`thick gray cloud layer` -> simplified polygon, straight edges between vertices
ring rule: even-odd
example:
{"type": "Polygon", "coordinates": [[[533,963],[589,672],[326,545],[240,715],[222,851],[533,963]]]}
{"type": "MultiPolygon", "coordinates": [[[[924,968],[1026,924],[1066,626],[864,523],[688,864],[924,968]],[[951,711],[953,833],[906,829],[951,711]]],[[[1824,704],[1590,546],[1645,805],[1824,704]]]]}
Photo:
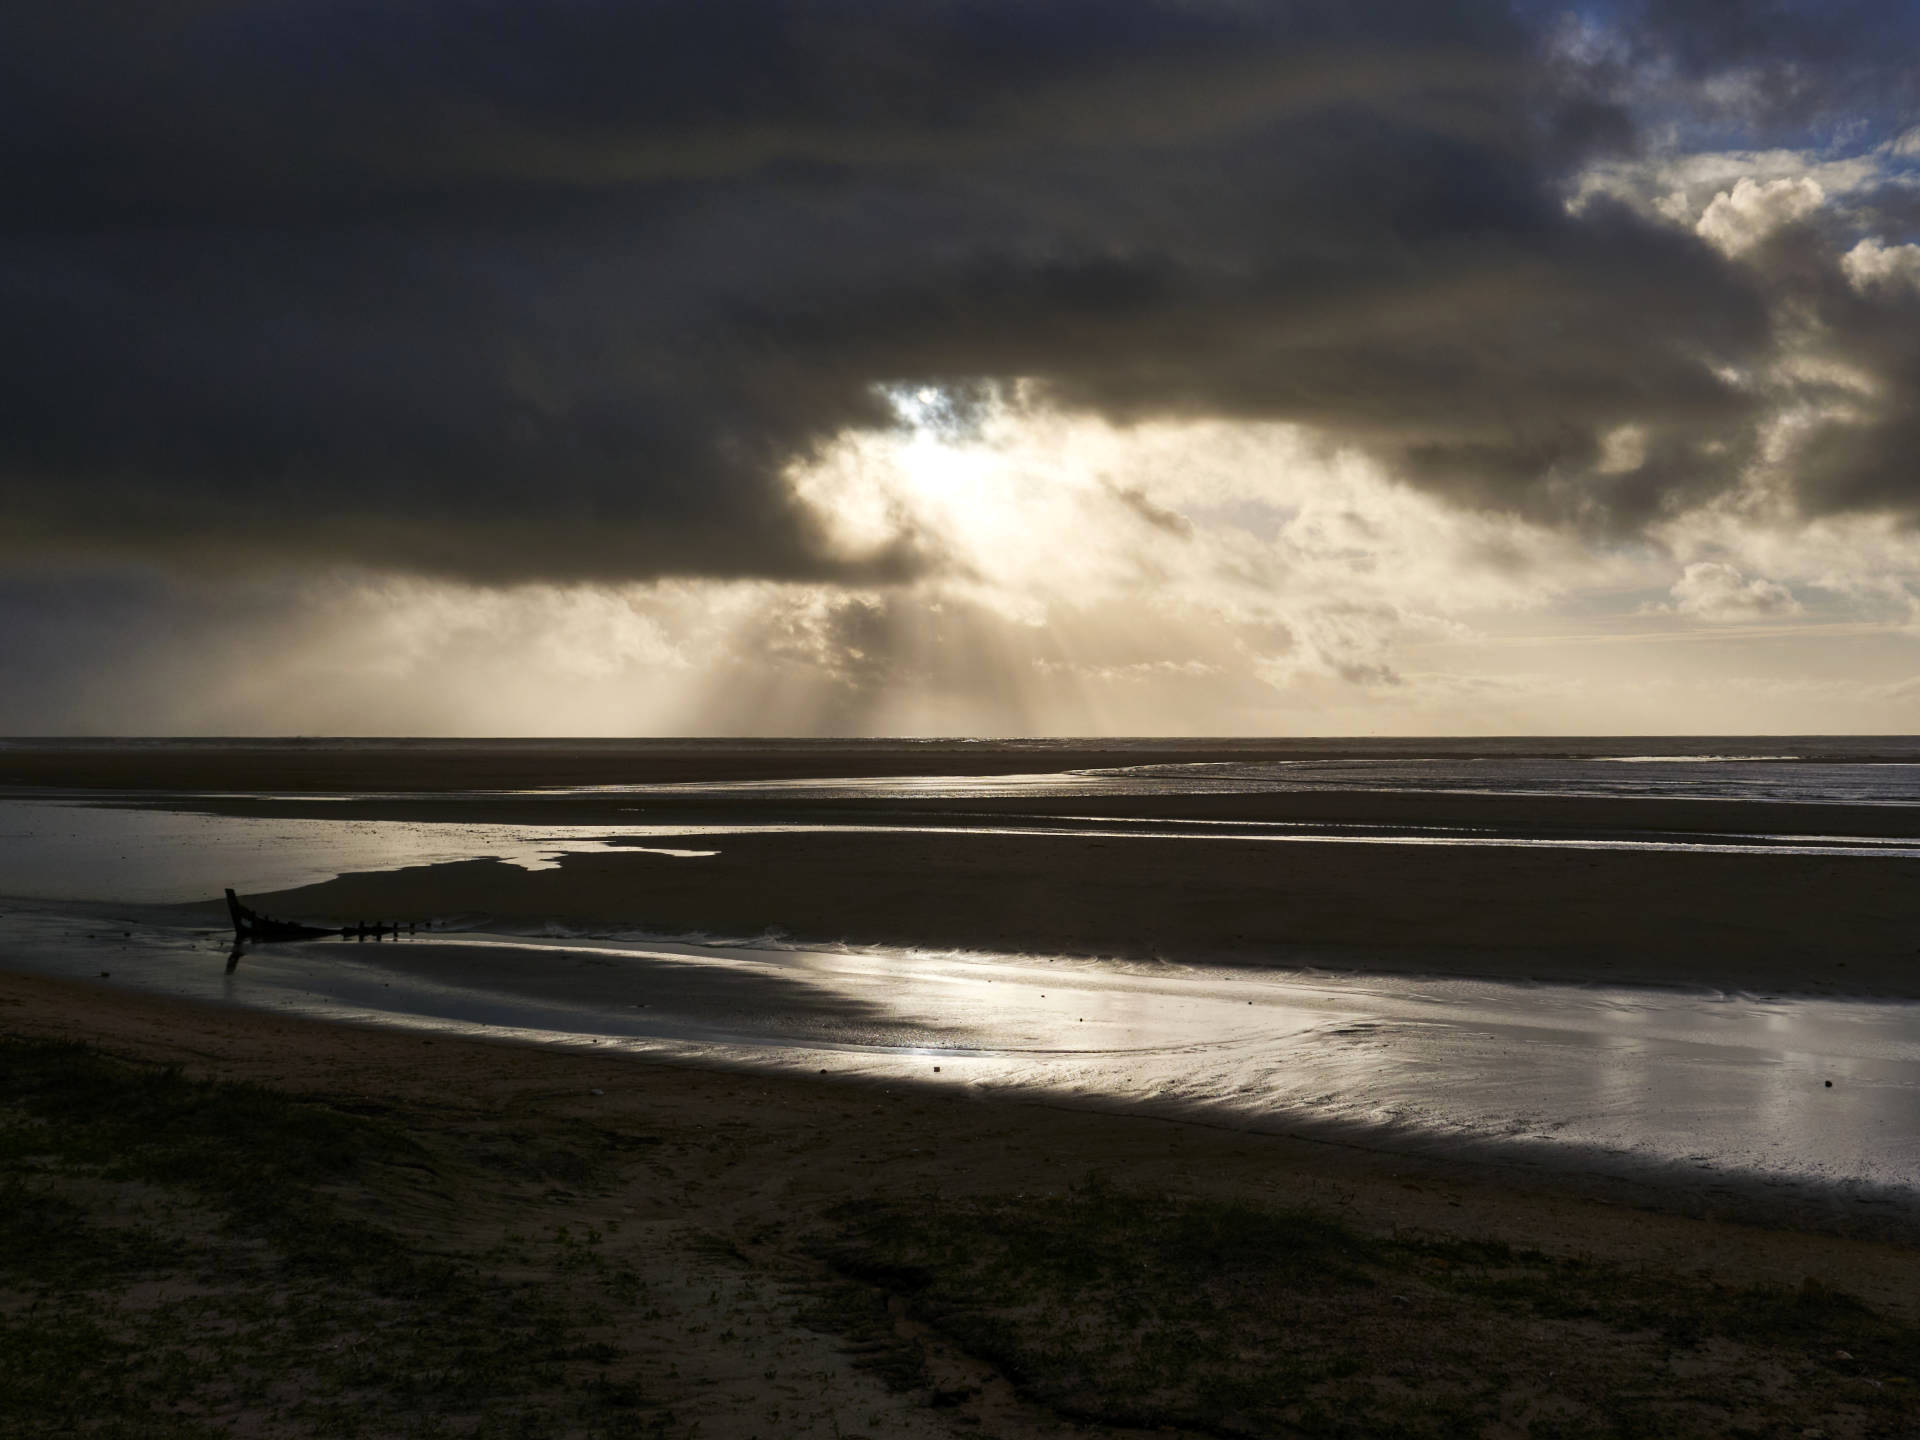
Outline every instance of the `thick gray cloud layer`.
{"type": "Polygon", "coordinates": [[[1803,477],[1808,508],[1920,509],[1913,471],[1920,361],[1912,304],[1849,290],[1838,260],[1853,236],[1911,208],[1911,190],[1860,202],[1846,234],[1803,226],[1738,260],[1658,217],[1601,197],[1569,209],[1569,179],[1599,158],[1632,156],[1647,118],[1769,138],[1839,117],[1892,136],[1912,120],[1912,7],[1675,4],[1575,13],[1490,3],[1191,0],[907,0],[896,3],[367,3],[73,0],[0,17],[0,497],[14,554],[313,556],[491,580],[723,575],[889,577],[925,561],[922,546],[836,560],[779,472],[846,427],[888,422],[876,385],[1031,378],[1060,401],[1117,415],[1218,414],[1303,421],[1464,504],[1622,532],[1733,484],[1779,391],[1747,382],[1782,346],[1782,295],[1820,316],[1821,345],[1878,377],[1875,414],[1816,438],[1803,477]],[[1602,464],[1607,435],[1638,426],[1642,464],[1602,464]]]}

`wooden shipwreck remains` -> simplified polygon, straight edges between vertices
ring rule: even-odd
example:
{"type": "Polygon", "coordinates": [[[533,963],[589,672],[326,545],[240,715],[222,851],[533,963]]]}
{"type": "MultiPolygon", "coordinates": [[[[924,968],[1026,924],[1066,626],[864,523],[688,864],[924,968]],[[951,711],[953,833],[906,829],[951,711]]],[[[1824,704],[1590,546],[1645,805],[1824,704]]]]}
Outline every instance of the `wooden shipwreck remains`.
{"type": "Polygon", "coordinates": [[[343,930],[314,927],[294,922],[281,921],[254,911],[240,902],[234,890],[228,887],[225,896],[234,927],[236,943],[247,941],[286,941],[318,938],[343,934],[343,930]]]}
{"type": "MultiPolygon", "coordinates": [[[[233,946],[226,969],[230,972],[236,967],[244,946],[249,943],[296,941],[333,937],[380,940],[389,936],[397,938],[403,933],[403,927],[399,922],[389,924],[377,920],[370,925],[362,919],[354,925],[335,928],[317,927],[298,922],[279,920],[255,911],[241,902],[232,888],[226,888],[225,897],[234,928],[233,946]]],[[[420,922],[406,922],[404,933],[414,934],[420,922]]],[[[433,928],[430,920],[424,922],[425,928],[433,928]]]]}

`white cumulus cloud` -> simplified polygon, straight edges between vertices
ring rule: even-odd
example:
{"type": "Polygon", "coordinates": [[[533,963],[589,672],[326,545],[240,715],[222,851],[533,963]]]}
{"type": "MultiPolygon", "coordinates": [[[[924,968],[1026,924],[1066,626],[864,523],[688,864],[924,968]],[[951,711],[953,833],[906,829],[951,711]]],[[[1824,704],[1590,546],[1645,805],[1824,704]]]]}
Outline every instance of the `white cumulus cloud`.
{"type": "Polygon", "coordinates": [[[1920,290],[1920,244],[1887,245],[1870,237],[1861,241],[1842,257],[1841,264],[1850,284],[1859,292],[1905,288],[1920,290]]]}
{"type": "Polygon", "coordinates": [[[1784,226],[1804,218],[1822,205],[1827,194],[1819,182],[1805,176],[1761,182],[1743,176],[1730,191],[1719,192],[1705,209],[1694,229],[1701,237],[1731,257],[1747,251],[1784,226]]]}
{"type": "Polygon", "coordinates": [[[1759,577],[1747,579],[1737,567],[1716,560],[1687,564],[1680,579],[1671,587],[1674,612],[1712,623],[1734,623],[1798,615],[1803,608],[1787,586],[1759,577]]]}

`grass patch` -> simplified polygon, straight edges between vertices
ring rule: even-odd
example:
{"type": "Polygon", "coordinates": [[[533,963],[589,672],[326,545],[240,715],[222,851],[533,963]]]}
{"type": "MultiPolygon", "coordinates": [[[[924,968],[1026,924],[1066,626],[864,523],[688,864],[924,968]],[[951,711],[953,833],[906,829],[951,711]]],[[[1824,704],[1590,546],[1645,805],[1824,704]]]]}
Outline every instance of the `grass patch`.
{"type": "Polygon", "coordinates": [[[508,1122],[472,1111],[302,1097],[116,1060],[78,1046],[0,1040],[0,1435],[16,1435],[645,1436],[688,1434],[669,1405],[712,1413],[724,1387],[761,1385],[749,1425],[784,1434],[801,1403],[824,1415],[862,1398],[858,1433],[886,1434],[884,1416],[924,1406],[990,1425],[1000,1393],[955,1348],[992,1363],[1028,1400],[1072,1421],[1223,1435],[1413,1436],[1903,1436],[1920,1401],[1920,1333],[1828,1288],[1744,1289],[1435,1236],[1368,1234],[1329,1216],[1087,1183],[1061,1194],[904,1200],[885,1190],[820,1217],[830,1228],[803,1240],[787,1212],[703,1210],[718,1185],[766,1183],[697,1125],[637,1136],[567,1104],[508,1122]],[[642,1177],[694,1171],[675,1199],[642,1177]]]}
{"type": "Polygon", "coordinates": [[[1735,1288],[1455,1240],[1368,1236],[1325,1215],[1146,1193],[1094,1181],[1061,1195],[869,1205],[842,1211],[820,1253],[845,1277],[905,1301],[910,1315],[1004,1372],[1026,1396],[1079,1421],[1149,1428],[1171,1426],[1218,1435],[1441,1436],[1478,1435],[1495,1426],[1537,1436],[1772,1435],[1816,1428],[1829,1436],[1909,1435],[1920,1388],[1920,1333],[1834,1291],[1735,1288]]]}

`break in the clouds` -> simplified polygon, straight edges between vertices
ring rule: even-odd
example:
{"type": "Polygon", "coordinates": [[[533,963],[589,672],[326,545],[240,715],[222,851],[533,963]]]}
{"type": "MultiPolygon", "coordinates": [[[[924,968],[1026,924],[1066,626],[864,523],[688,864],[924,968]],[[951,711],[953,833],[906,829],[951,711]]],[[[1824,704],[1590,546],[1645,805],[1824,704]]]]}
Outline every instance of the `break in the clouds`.
{"type": "MultiPolygon", "coordinates": [[[[1831,377],[1781,376],[1781,360],[1810,346],[1874,395],[1805,438],[1807,504],[1916,510],[1920,488],[1903,480],[1915,409],[1920,293],[1849,281],[1858,244],[1890,245],[1872,186],[1910,198],[1901,133],[1920,21],[1910,7],[1650,6],[1610,12],[1484,3],[1021,3],[781,4],[79,4],[19,7],[0,26],[0,184],[8,198],[0,288],[0,367],[9,401],[0,459],[16,544],[206,555],[221,545],[489,579],[845,573],[783,481],[788,467],[848,428],[888,423],[875,386],[1027,379],[1062,405],[1117,416],[1235,416],[1302,423],[1460,504],[1619,530],[1736,485],[1770,415],[1834,391],[1831,377]],[[1879,156],[1831,216],[1814,179],[1737,177],[1686,226],[1597,190],[1568,205],[1588,170],[1666,153],[1689,125],[1770,135],[1816,127],[1821,150],[1879,156]],[[1644,437],[1637,467],[1607,466],[1607,437],[1628,426],[1644,437]]],[[[928,562],[905,549],[861,557],[875,574],[928,562]]]]}
{"type": "MultiPolygon", "coordinates": [[[[74,1],[0,16],[0,563],[13,571],[0,649],[60,698],[9,713],[114,728],[319,728],[212,681],[118,722],[86,666],[115,674],[121,595],[166,595],[183,631],[324,677],[332,654],[474,660],[457,622],[374,623],[375,614],[487,613],[502,654],[598,635],[575,689],[639,664],[655,699],[553,727],[756,727],[769,704],[800,707],[790,728],[1294,728],[1333,691],[1398,696],[1441,725],[1562,681],[1448,672],[1418,648],[1467,644],[1488,622],[1613,585],[1619,614],[1716,622],[1851,619],[1841,601],[1903,618],[1920,471],[1920,14],[1911,4],[1239,0],[903,0],[898,3],[236,3],[74,1]],[[278,596],[242,626],[220,574],[278,596]],[[1870,543],[1878,568],[1849,566],[1847,546],[1870,543]]],[[[484,695],[457,719],[389,708],[387,728],[486,728],[484,695]]]]}

